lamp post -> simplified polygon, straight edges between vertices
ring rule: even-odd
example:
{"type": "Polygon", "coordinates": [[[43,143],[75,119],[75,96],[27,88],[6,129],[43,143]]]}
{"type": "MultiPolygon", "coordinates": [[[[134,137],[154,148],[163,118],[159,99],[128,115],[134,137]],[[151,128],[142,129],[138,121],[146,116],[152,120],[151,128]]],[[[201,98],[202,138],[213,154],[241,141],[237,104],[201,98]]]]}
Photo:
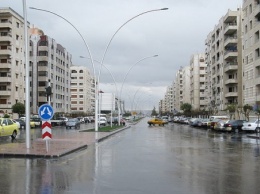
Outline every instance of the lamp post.
{"type": "MultiPolygon", "coordinates": [[[[153,58],[153,57],[157,57],[159,55],[155,55],[151,56],[145,57],[141,59],[131,66],[128,70],[123,80],[120,90],[119,99],[121,99],[122,91],[126,78],[131,70],[132,70],[133,67],[142,61],[146,59],[153,58]]],[[[120,123],[120,117],[119,119],[119,125],[120,123]]],[[[119,106],[119,111],[121,111],[120,108],[119,106]]]]}
{"type": "Polygon", "coordinates": [[[26,102],[25,106],[26,110],[26,147],[28,149],[31,147],[30,142],[30,84],[29,71],[30,73],[29,66],[29,62],[28,55],[29,57],[28,50],[28,36],[27,19],[27,11],[26,0],[23,0],[23,6],[24,24],[24,35],[25,53],[25,61],[26,79],[26,102]]]}
{"type": "MultiPolygon", "coordinates": [[[[53,12],[47,10],[31,7],[29,7],[30,9],[46,12],[50,13],[59,17],[66,21],[68,23],[75,29],[82,39],[89,55],[90,57],[91,62],[93,70],[94,79],[95,95],[95,101],[97,101],[98,95],[98,89],[97,85],[99,84],[99,80],[98,79],[98,83],[96,79],[96,74],[93,60],[92,55],[91,53],[88,45],[84,38],[77,28],[69,21],[65,18],[60,15],[57,14],[53,12]]],[[[98,108],[95,104],[95,113],[99,112],[97,110],[98,108]]],[[[98,131],[98,125],[95,125],[95,131],[98,131]]],[[[97,120],[94,122],[97,123],[97,120]]]]}
{"type": "MultiPolygon", "coordinates": [[[[118,95],[118,87],[117,86],[116,81],[113,75],[109,69],[110,68],[108,68],[104,65],[101,66],[104,67],[109,73],[113,80],[115,87],[117,97],[118,95]]],[[[91,59],[89,57],[80,56],[80,58],[82,58],[91,59]]],[[[102,63],[94,59],[92,60],[100,64],[102,63]]],[[[118,105],[119,108],[119,101],[117,101],[118,105]]]]}
{"type": "MultiPolygon", "coordinates": [[[[134,16],[121,25],[112,36],[107,45],[104,52],[101,62],[100,67],[97,78],[98,83],[99,83],[100,77],[101,72],[104,60],[109,47],[112,41],[115,36],[120,30],[122,28],[128,23],[134,19],[142,15],[153,12],[160,11],[168,10],[168,8],[162,8],[160,9],[156,9],[143,12],[135,16],[134,16]]],[[[96,99],[96,104],[98,107],[98,103],[96,99]]],[[[119,120],[119,126],[120,124],[120,118],[118,118],[119,120]]],[[[119,110],[120,112],[120,108],[119,106],[119,110]]],[[[96,114],[94,115],[97,115],[97,111],[96,114]]],[[[96,89],[99,90],[99,89],[100,88],[96,89]]],[[[120,101],[120,98],[119,99],[120,101]]]]}

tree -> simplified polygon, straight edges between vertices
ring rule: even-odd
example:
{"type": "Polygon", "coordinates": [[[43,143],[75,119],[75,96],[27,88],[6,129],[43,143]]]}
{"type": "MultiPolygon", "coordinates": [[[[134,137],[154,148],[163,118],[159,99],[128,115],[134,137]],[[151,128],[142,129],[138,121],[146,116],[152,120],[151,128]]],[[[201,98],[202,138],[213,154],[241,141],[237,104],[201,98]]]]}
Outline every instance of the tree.
{"type": "Polygon", "coordinates": [[[151,116],[157,116],[157,113],[155,107],[154,107],[152,111],[151,116]]]}
{"type": "Polygon", "coordinates": [[[234,104],[229,104],[226,109],[228,111],[230,118],[230,120],[232,120],[234,115],[236,111],[236,105],[234,104]]]}
{"type": "Polygon", "coordinates": [[[24,104],[23,104],[19,102],[15,104],[12,106],[12,111],[13,113],[17,113],[19,116],[19,117],[23,114],[25,114],[25,108],[24,104]]]}
{"type": "Polygon", "coordinates": [[[249,117],[250,113],[253,109],[253,107],[247,104],[243,106],[243,114],[244,114],[246,119],[248,120],[246,121],[249,121],[249,117]]]}
{"type": "Polygon", "coordinates": [[[187,113],[191,113],[192,107],[192,105],[188,103],[185,103],[181,105],[180,109],[183,110],[183,111],[186,116],[187,113]]]}

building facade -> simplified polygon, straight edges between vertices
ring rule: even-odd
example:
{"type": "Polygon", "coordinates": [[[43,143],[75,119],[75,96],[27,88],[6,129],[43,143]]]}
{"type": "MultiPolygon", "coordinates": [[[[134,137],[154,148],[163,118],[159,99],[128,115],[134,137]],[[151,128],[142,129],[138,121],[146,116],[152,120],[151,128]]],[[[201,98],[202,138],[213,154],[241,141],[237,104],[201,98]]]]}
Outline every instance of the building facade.
{"type": "Polygon", "coordinates": [[[207,96],[205,91],[206,89],[206,73],[207,65],[205,62],[205,58],[204,54],[193,54],[190,60],[190,101],[193,109],[196,110],[203,110],[207,108],[207,96]]]}
{"type": "Polygon", "coordinates": [[[12,106],[18,102],[25,104],[25,62],[24,35],[24,31],[23,27],[24,23],[23,18],[13,10],[9,8],[2,8],[0,11],[0,111],[3,113],[12,113],[12,106]]]}
{"type": "Polygon", "coordinates": [[[46,87],[51,86],[52,90],[51,100],[51,105],[56,113],[64,114],[66,113],[70,113],[70,68],[72,64],[72,56],[62,45],[58,44],[55,40],[48,36],[44,35],[43,31],[35,28],[30,28],[30,45],[29,49],[30,57],[30,85],[31,89],[30,96],[30,101],[31,113],[38,113],[38,108],[43,104],[47,103],[46,92],[46,87]]]}
{"type": "Polygon", "coordinates": [[[256,104],[260,109],[260,40],[260,0],[244,0],[243,7],[243,20],[242,24],[243,40],[243,80],[243,105],[248,104],[255,107],[256,104]]]}
{"type": "Polygon", "coordinates": [[[93,78],[90,73],[88,69],[88,68],[81,66],[73,66],[70,68],[71,72],[71,111],[74,112],[83,112],[90,115],[90,114],[94,114],[95,110],[94,108],[95,104],[95,99],[93,95],[95,95],[95,88],[93,84],[93,78]]]}
{"type": "Polygon", "coordinates": [[[215,26],[214,30],[209,33],[206,40],[205,44],[206,44],[205,56],[207,67],[207,85],[208,107],[210,109],[217,109],[217,112],[220,113],[224,111],[228,104],[235,104],[242,105],[242,62],[240,56],[242,56],[241,41],[240,39],[241,35],[241,31],[239,30],[241,25],[241,10],[239,9],[235,11],[228,10],[227,14],[220,19],[218,24],[215,26]]]}

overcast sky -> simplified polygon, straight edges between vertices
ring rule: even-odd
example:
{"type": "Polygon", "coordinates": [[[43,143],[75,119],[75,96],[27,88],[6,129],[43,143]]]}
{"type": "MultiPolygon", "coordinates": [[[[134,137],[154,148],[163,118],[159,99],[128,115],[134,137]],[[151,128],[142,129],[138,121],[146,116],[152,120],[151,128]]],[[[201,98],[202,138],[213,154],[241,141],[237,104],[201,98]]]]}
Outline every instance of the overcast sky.
{"type": "MultiPolygon", "coordinates": [[[[35,7],[53,12],[65,18],[75,26],[77,30],[81,33],[89,47],[93,58],[98,61],[101,61],[108,44],[114,33],[127,21],[137,15],[147,11],[163,8],[169,8],[169,10],[163,11],[155,11],[147,13],[135,18],[118,31],[108,48],[104,61],[105,68],[102,69],[100,77],[100,89],[106,92],[120,93],[124,78],[126,79],[122,91],[122,98],[125,102],[128,109],[152,109],[153,106],[158,107],[159,100],[164,98],[167,86],[171,85],[175,77],[176,71],[182,66],[187,66],[192,55],[198,53],[203,53],[205,49],[205,40],[209,32],[213,30],[219,19],[227,13],[228,9],[235,10],[242,5],[242,0],[76,0],[72,1],[64,0],[27,0],[27,7],[35,7]],[[149,57],[154,55],[158,55],[158,57],[149,57]]],[[[70,24],[58,17],[49,13],[28,9],[27,13],[30,24],[43,30],[45,34],[49,36],[65,47],[72,56],[73,64],[87,66],[93,75],[93,70],[91,62],[87,59],[89,56],[84,42],[76,31],[70,24]],[[79,56],[87,57],[85,59],[79,56]]],[[[10,7],[23,16],[23,0],[0,0],[0,7],[10,7]]],[[[99,64],[95,64],[95,69],[97,75],[100,67],[99,64]]]]}

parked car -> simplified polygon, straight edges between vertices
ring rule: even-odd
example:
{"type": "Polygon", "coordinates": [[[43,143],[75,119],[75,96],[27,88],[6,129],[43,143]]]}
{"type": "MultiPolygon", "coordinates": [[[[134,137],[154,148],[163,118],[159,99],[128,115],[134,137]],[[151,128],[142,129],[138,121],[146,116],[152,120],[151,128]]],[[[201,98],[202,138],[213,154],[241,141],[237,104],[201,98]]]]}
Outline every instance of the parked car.
{"type": "Polygon", "coordinates": [[[169,116],[162,116],[161,118],[165,123],[165,124],[169,122],[168,117],[169,116]]]}
{"type": "Polygon", "coordinates": [[[14,119],[14,121],[19,122],[20,126],[19,128],[21,129],[25,129],[25,121],[21,119],[14,119]]]}
{"type": "Polygon", "coordinates": [[[223,118],[221,119],[216,119],[210,120],[208,124],[210,129],[215,129],[216,124],[220,121],[224,121],[224,122],[228,120],[229,119],[223,118]]]}
{"type": "Polygon", "coordinates": [[[75,129],[79,129],[80,127],[80,122],[78,118],[72,118],[68,119],[68,121],[66,123],[66,129],[70,128],[70,129],[74,127],[75,129]]]}
{"type": "Polygon", "coordinates": [[[201,120],[200,118],[193,118],[195,119],[190,119],[189,124],[190,126],[194,127],[198,127],[201,120]]]}
{"type": "Polygon", "coordinates": [[[242,130],[243,131],[253,131],[257,133],[259,133],[260,131],[260,120],[256,120],[252,122],[247,122],[243,123],[242,130]]]}
{"type": "Polygon", "coordinates": [[[98,121],[98,124],[101,125],[106,126],[107,122],[107,119],[104,117],[100,117],[98,121]]]}
{"type": "Polygon", "coordinates": [[[42,123],[42,122],[41,118],[33,117],[35,118],[31,118],[31,121],[34,122],[36,128],[37,127],[41,127],[42,123]]]}
{"type": "Polygon", "coordinates": [[[64,126],[65,126],[67,121],[68,121],[68,118],[64,117],[59,117],[56,119],[61,121],[61,125],[64,126]]]}
{"type": "Polygon", "coordinates": [[[19,131],[18,125],[11,119],[7,118],[0,118],[0,135],[1,137],[6,136],[11,136],[12,139],[15,139],[19,131]]]}
{"type": "Polygon", "coordinates": [[[219,121],[215,123],[214,128],[214,130],[219,131],[224,131],[225,127],[223,126],[230,120],[219,120],[219,121]]]}
{"type": "Polygon", "coordinates": [[[242,129],[243,124],[247,121],[243,120],[232,120],[228,121],[228,122],[224,124],[224,131],[227,131],[232,132],[230,131],[234,132],[238,132],[243,130],[242,129]]]}
{"type": "Polygon", "coordinates": [[[208,126],[209,121],[210,123],[209,119],[201,119],[198,124],[198,126],[202,128],[206,128],[207,130],[208,126]]]}

